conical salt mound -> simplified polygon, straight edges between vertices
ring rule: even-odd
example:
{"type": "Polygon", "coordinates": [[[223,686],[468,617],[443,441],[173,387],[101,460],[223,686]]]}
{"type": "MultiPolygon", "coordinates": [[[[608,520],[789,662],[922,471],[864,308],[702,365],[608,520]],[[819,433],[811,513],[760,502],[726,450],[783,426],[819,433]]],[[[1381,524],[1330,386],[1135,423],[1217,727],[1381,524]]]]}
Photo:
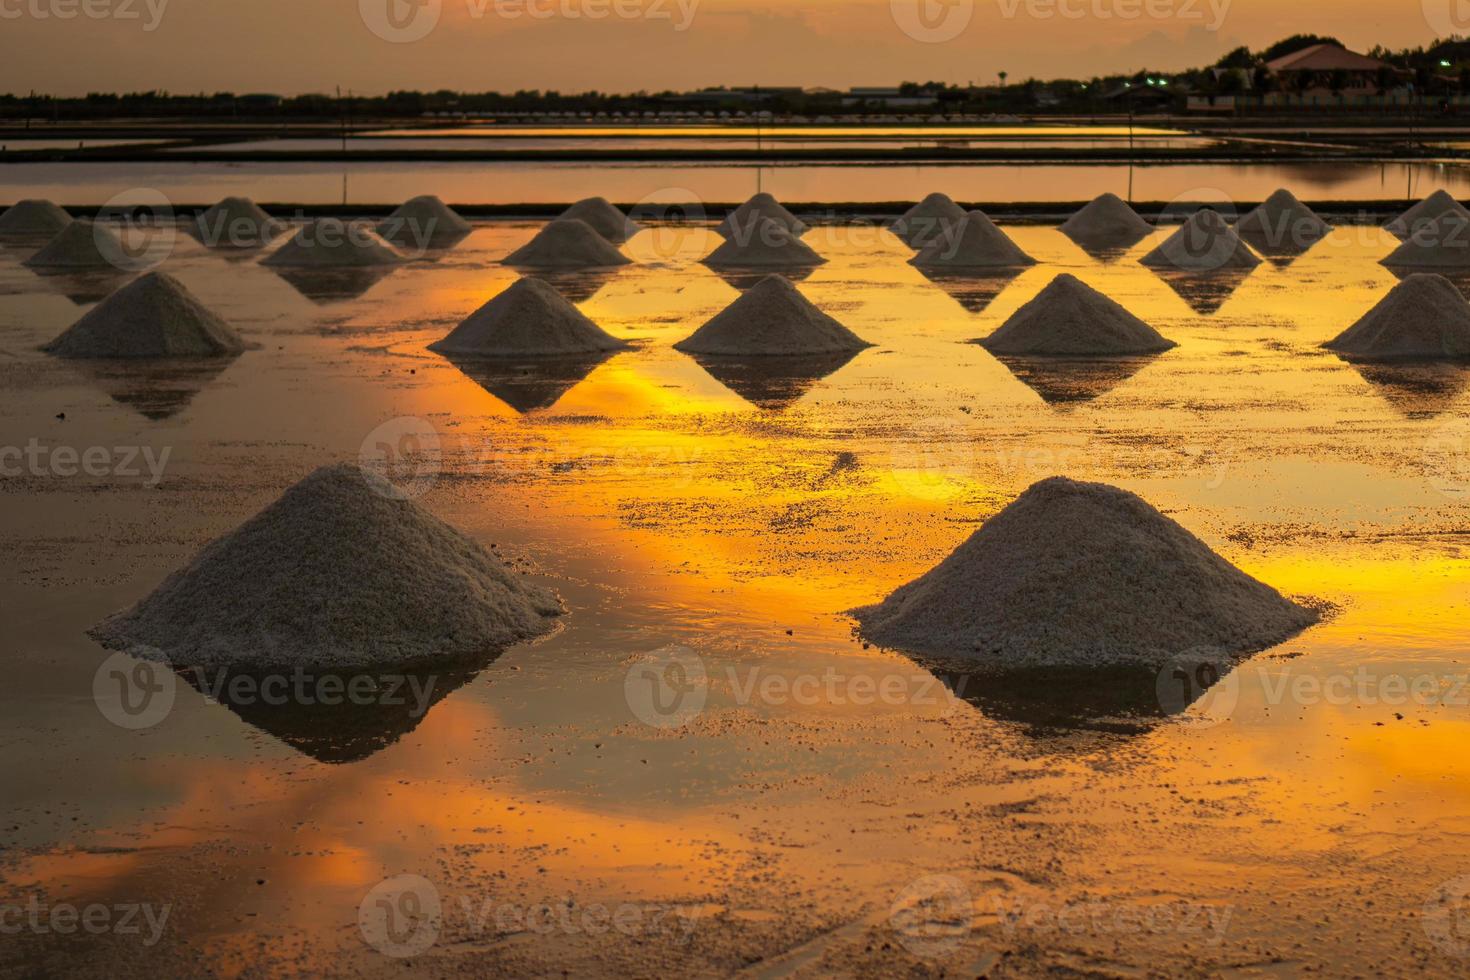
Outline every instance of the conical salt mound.
{"type": "Polygon", "coordinates": [[[923,200],[906,211],[890,228],[893,233],[912,248],[917,249],[947,232],[949,228],[957,225],[964,220],[966,212],[947,195],[936,192],[928,195],[923,200]]]}
{"type": "Polygon", "coordinates": [[[947,229],[945,233],[926,244],[909,263],[913,265],[934,268],[970,268],[1027,266],[1035,264],[1035,260],[1023,251],[981,211],[970,211],[961,221],[947,229]]]}
{"type": "Polygon", "coordinates": [[[557,219],[547,224],[526,244],[501,260],[507,265],[531,268],[576,268],[613,266],[629,264],[630,260],[585,222],[578,219],[557,219]]]}
{"type": "Polygon", "coordinates": [[[75,220],[68,224],[23,264],[29,267],[52,269],[96,269],[104,267],[123,269],[131,268],[135,260],[126,250],[121,240],[111,229],[88,220],[75,220]]]}
{"type": "Polygon", "coordinates": [[[1020,308],[998,329],[979,343],[994,354],[1024,356],[1101,356],[1157,353],[1178,346],[1111,299],[1068,273],[1057,276],[1035,297],[1020,308]]]}
{"type": "Polygon", "coordinates": [[[703,260],[703,264],[716,268],[788,268],[807,267],[822,264],[827,261],[791,231],[775,221],[763,220],[753,227],[739,229],[703,260]]]}
{"type": "Polygon", "coordinates": [[[49,200],[28,199],[17,202],[0,214],[0,240],[44,240],[52,238],[73,221],[70,215],[49,200]]]}
{"type": "Polygon", "coordinates": [[[727,215],[716,228],[717,233],[726,238],[746,234],[764,221],[773,221],[798,236],[808,230],[806,225],[768,193],[762,192],[755,195],[727,215]]]}
{"type": "Polygon", "coordinates": [[[231,356],[245,350],[245,344],[232,327],[201,304],[179,281],[164,272],[152,272],[117,290],[42,349],[49,353],[65,358],[199,358],[231,356]]]}
{"type": "Polygon", "coordinates": [[[273,218],[247,197],[227,197],[208,209],[194,221],[192,229],[196,237],[205,245],[214,248],[256,248],[269,243],[286,229],[286,223],[273,218]]]}
{"type": "Polygon", "coordinates": [[[423,195],[411,199],[396,209],[378,225],[377,232],[384,240],[401,247],[430,248],[459,241],[471,231],[470,224],[435,195],[423,195]]]}
{"type": "Polygon", "coordinates": [[[1455,286],[1441,275],[1414,274],[1401,281],[1377,304],[1351,327],[1322,346],[1352,360],[1433,360],[1470,359],[1470,306],[1455,286]]]}
{"type": "Polygon", "coordinates": [[[1250,245],[1267,254],[1303,252],[1331,232],[1331,227],[1287,189],[1281,188],[1272,193],[1268,199],[1240,219],[1235,226],[1236,233],[1250,245]]]}
{"type": "Polygon", "coordinates": [[[554,357],[587,354],[624,349],[626,344],[602,330],[552,287],[540,279],[522,278],[474,312],[443,339],[428,348],[441,354],[471,357],[554,357]]]}
{"type": "Polygon", "coordinates": [[[242,526],[207,545],[191,563],[168,577],[148,598],[93,628],[92,635],[105,646],[180,665],[211,667],[239,666],[368,667],[437,662],[478,655],[547,632],[563,608],[553,592],[528,583],[485,548],[438,519],[383,478],[349,463],[319,468],[242,526]]]}
{"type": "Polygon", "coordinates": [[[784,276],[770,275],[752,287],[686,339],[674,345],[677,350],[692,354],[723,356],[787,356],[831,354],[861,350],[870,345],[810,302],[784,276]]]}
{"type": "Polygon", "coordinates": [[[1280,643],[1316,621],[1317,614],[1290,601],[1221,558],[1187,530],[1133,494],[1108,485],[1052,477],[1034,485],[984,525],[933,570],[898,589],[881,603],[853,611],[865,638],[882,645],[933,656],[987,662],[997,667],[1147,665],[1155,668],[1184,652],[1206,650],[1218,656],[1242,655],[1280,643]]]}
{"type": "Polygon", "coordinates": [[[1262,260],[1252,253],[1217,212],[1208,208],[1201,208],[1161,244],[1138,261],[1145,266],[1196,271],[1209,271],[1234,268],[1253,268],[1262,260]]]}
{"type": "Polygon", "coordinates": [[[1449,215],[1470,219],[1470,212],[1446,191],[1441,189],[1436,191],[1384,225],[1385,229],[1401,239],[1407,239],[1422,225],[1449,215]]]}
{"type": "Polygon", "coordinates": [[[397,264],[403,261],[402,257],[374,231],[361,224],[345,222],[336,218],[320,218],[301,228],[283,245],[262,261],[263,265],[275,267],[356,268],[397,264]]]}
{"type": "Polygon", "coordinates": [[[621,244],[641,230],[641,226],[630,220],[625,214],[601,196],[576,201],[559,216],[559,220],[580,220],[586,223],[611,243],[621,244]]]}
{"type": "Polygon", "coordinates": [[[1075,242],[1092,246],[1127,245],[1140,241],[1154,230],[1150,224],[1137,214],[1132,207],[1115,194],[1109,192],[1100,195],[1072,215],[1059,226],[1060,230],[1075,242]]]}
{"type": "Polygon", "coordinates": [[[1470,266],[1470,216],[1462,216],[1456,213],[1447,213],[1437,218],[1419,222],[1412,233],[1391,253],[1381,261],[1385,266],[1408,268],[1435,268],[1464,269],[1470,266]]]}

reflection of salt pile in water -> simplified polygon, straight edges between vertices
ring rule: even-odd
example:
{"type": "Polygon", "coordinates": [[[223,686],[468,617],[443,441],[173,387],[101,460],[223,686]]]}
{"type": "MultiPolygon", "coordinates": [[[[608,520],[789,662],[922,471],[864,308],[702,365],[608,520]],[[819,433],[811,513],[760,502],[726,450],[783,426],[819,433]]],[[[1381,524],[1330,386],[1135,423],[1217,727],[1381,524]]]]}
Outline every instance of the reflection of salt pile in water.
{"type": "Polygon", "coordinates": [[[1096,246],[1117,245],[1129,245],[1141,240],[1153,231],[1153,227],[1135,212],[1133,208],[1115,194],[1108,192],[1100,195],[1072,215],[1058,229],[1077,243],[1096,246]]]}
{"type": "Polygon", "coordinates": [[[389,666],[476,655],[547,632],[563,608],[553,593],[524,581],[493,554],[400,494],[388,481],[349,463],[320,468],[237,529],[215,541],[138,605],[95,626],[91,634],[106,646],[181,665],[389,666]]]}
{"type": "Polygon", "coordinates": [[[608,241],[615,244],[621,244],[641,230],[640,226],[604,198],[599,196],[577,201],[560,214],[557,220],[582,220],[608,241]]]}
{"type": "Polygon", "coordinates": [[[774,221],[762,220],[753,226],[740,228],[703,260],[703,264],[713,267],[793,268],[823,264],[828,261],[799,238],[797,233],[774,221]]]}
{"type": "Polygon", "coordinates": [[[773,221],[798,236],[807,230],[806,225],[768,193],[762,192],[756,194],[725,217],[716,228],[716,232],[727,239],[737,235],[747,235],[763,221],[773,221]]]}
{"type": "Polygon", "coordinates": [[[397,264],[403,261],[401,256],[375,232],[361,224],[350,224],[336,218],[320,218],[301,228],[282,246],[262,261],[263,265],[275,267],[356,268],[397,264]]]}
{"type": "Polygon", "coordinates": [[[1235,225],[1235,231],[1244,241],[1265,253],[1287,253],[1304,251],[1331,232],[1330,226],[1284,187],[1272,193],[1264,202],[1241,218],[1235,225]]]}
{"type": "Polygon", "coordinates": [[[17,202],[0,214],[0,240],[42,240],[52,238],[73,221],[70,215],[49,200],[28,199],[17,202]]]}
{"type": "Polygon", "coordinates": [[[1456,287],[1448,279],[1432,274],[1413,274],[1398,284],[1386,296],[1351,327],[1323,346],[1349,359],[1366,360],[1422,360],[1470,358],[1470,307],[1456,287]]]}
{"type": "Polygon", "coordinates": [[[943,233],[926,244],[909,263],[917,266],[972,268],[1006,266],[1025,266],[1035,264],[1035,260],[1023,251],[983,213],[977,210],[969,212],[958,222],[947,227],[943,233]]]}
{"type": "Polygon", "coordinates": [[[999,328],[979,343],[995,354],[1061,356],[1121,355],[1155,353],[1177,346],[1111,299],[1068,273],[1056,277],[1035,297],[1019,309],[999,328]]]}
{"type": "Polygon", "coordinates": [[[1381,261],[1385,266],[1412,268],[1470,268],[1470,218],[1454,213],[1447,213],[1437,218],[1419,222],[1412,233],[1391,253],[1381,261]]]}
{"type": "Polygon", "coordinates": [[[429,248],[457,242],[470,232],[471,225],[435,195],[421,195],[413,198],[398,207],[378,225],[377,232],[386,241],[402,247],[429,248]]]}
{"type": "Polygon", "coordinates": [[[475,357],[552,357],[594,353],[622,349],[626,344],[605,332],[548,284],[536,278],[522,278],[492,299],[459,324],[449,335],[428,348],[441,354],[475,357]]]}
{"type": "Polygon", "coordinates": [[[533,268],[575,268],[624,265],[630,262],[617,248],[585,222],[577,219],[557,219],[547,224],[527,243],[502,260],[503,264],[533,268]]]}
{"type": "Polygon", "coordinates": [[[784,277],[772,274],[744,293],[689,337],[675,345],[676,349],[693,354],[724,356],[789,356],[839,353],[859,350],[871,346],[810,302],[784,277]]]}
{"type": "Polygon", "coordinates": [[[267,244],[284,231],[287,224],[272,217],[246,197],[227,197],[208,209],[195,220],[192,229],[201,242],[210,247],[237,248],[254,248],[267,244]]]}
{"type": "Polygon", "coordinates": [[[1385,229],[1401,239],[1409,238],[1421,226],[1447,216],[1454,216],[1465,219],[1470,219],[1470,212],[1447,192],[1441,189],[1436,191],[1384,225],[1385,229]]]}
{"type": "Polygon", "coordinates": [[[1207,271],[1230,268],[1252,268],[1260,264],[1260,259],[1252,253],[1217,212],[1209,208],[1201,208],[1161,244],[1138,261],[1146,266],[1199,271],[1207,271]]]}
{"type": "Polygon", "coordinates": [[[853,611],[865,639],[917,653],[988,662],[997,667],[1141,663],[1157,666],[1182,653],[1203,648],[1224,656],[1248,653],[1282,642],[1318,619],[1316,612],[1296,605],[1218,556],[1195,536],[1133,494],[1107,485],[1052,478],[1037,483],[984,525],[933,570],[898,589],[881,603],[853,611]]]}
{"type": "Polygon", "coordinates": [[[920,248],[963,220],[966,212],[947,195],[939,192],[934,192],[906,211],[890,228],[893,233],[912,248],[920,248]]]}
{"type": "Polygon", "coordinates": [[[49,353],[66,358],[159,358],[231,356],[242,351],[246,345],[232,327],[205,307],[177,280],[163,272],[153,272],[118,290],[42,349],[49,353]]]}
{"type": "Polygon", "coordinates": [[[132,262],[121,240],[111,229],[88,220],[77,220],[71,222],[22,264],[30,267],[47,268],[97,268],[110,266],[121,269],[128,268],[132,262]]]}

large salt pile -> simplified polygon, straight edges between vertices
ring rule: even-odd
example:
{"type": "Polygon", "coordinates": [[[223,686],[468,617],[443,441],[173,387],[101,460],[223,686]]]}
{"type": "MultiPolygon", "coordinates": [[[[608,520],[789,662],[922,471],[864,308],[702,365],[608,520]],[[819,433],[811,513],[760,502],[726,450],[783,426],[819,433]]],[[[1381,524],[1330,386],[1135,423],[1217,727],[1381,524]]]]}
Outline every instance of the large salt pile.
{"type": "Polygon", "coordinates": [[[489,551],[437,518],[379,476],[349,463],[319,468],[242,526],[206,546],[190,564],[168,577],[149,597],[93,628],[92,635],[106,646],[178,665],[213,667],[240,666],[344,667],[395,666],[476,655],[547,632],[564,609],[554,593],[526,582],[489,551]]]}
{"type": "Polygon", "coordinates": [[[748,290],[689,337],[674,345],[676,349],[693,354],[724,356],[787,356],[829,354],[856,351],[871,346],[840,323],[817,308],[781,275],[770,275],[748,290]]]}
{"type": "Polygon", "coordinates": [[[740,228],[702,261],[710,267],[763,268],[789,268],[819,265],[828,261],[799,238],[797,234],[776,221],[762,220],[753,226],[740,228]]]}
{"type": "Polygon", "coordinates": [[[585,222],[578,219],[557,219],[547,224],[527,243],[502,260],[504,264],[532,268],[574,268],[615,266],[629,264],[630,260],[585,222]]]}
{"type": "Polygon", "coordinates": [[[475,311],[444,338],[429,346],[430,350],[447,355],[494,358],[513,357],[553,357],[596,353],[624,349],[627,345],[604,331],[548,284],[537,278],[522,278],[475,311]]]}
{"type": "Polygon", "coordinates": [[[120,269],[129,268],[133,258],[128,253],[121,240],[111,229],[88,220],[77,220],[69,223],[37,252],[24,262],[25,266],[49,269],[91,269],[111,266],[120,269]]]}
{"type": "Polygon", "coordinates": [[[1265,254],[1302,252],[1331,232],[1330,226],[1284,187],[1272,193],[1262,204],[1249,212],[1236,223],[1235,232],[1248,244],[1265,254]]]}
{"type": "Polygon", "coordinates": [[[348,223],[336,218],[320,218],[297,230],[291,239],[262,261],[263,265],[275,267],[304,267],[337,269],[392,265],[404,261],[394,248],[373,231],[362,225],[348,223]]]}
{"type": "Polygon", "coordinates": [[[1351,360],[1413,360],[1470,359],[1470,306],[1455,286],[1441,275],[1413,274],[1398,284],[1386,296],[1351,327],[1323,346],[1351,360]]]}
{"type": "Polygon", "coordinates": [[[580,220],[586,223],[611,243],[621,244],[641,230],[641,227],[603,197],[594,197],[575,202],[559,216],[559,220],[580,220]]]}
{"type": "Polygon", "coordinates": [[[163,358],[231,356],[245,350],[245,344],[231,326],[200,303],[179,281],[164,272],[152,272],[119,289],[42,349],[49,353],[66,358],[163,358]]]}
{"type": "Polygon", "coordinates": [[[747,235],[765,220],[774,221],[798,236],[807,230],[806,225],[768,193],[762,192],[756,194],[725,217],[716,228],[716,232],[727,239],[737,235],[747,235]]]}
{"type": "Polygon", "coordinates": [[[1226,656],[1249,653],[1280,643],[1316,621],[1317,613],[1292,602],[1222,559],[1191,533],[1135,495],[1105,484],[1076,482],[1060,477],[1039,481],[984,525],[933,570],[898,589],[881,603],[853,611],[866,640],[919,654],[987,662],[997,667],[1145,665],[1158,667],[1177,654],[1204,649],[1226,656]]]}
{"type": "Polygon", "coordinates": [[[72,222],[69,214],[49,200],[28,199],[20,201],[0,213],[0,240],[41,240],[50,239],[72,222]]]}
{"type": "Polygon", "coordinates": [[[912,248],[919,249],[964,220],[966,212],[947,195],[936,192],[928,195],[920,202],[907,210],[890,228],[893,233],[912,248]]]}
{"type": "Polygon", "coordinates": [[[1141,240],[1153,231],[1153,227],[1135,212],[1133,208],[1115,194],[1108,192],[1100,195],[1072,215],[1059,226],[1059,230],[1077,243],[1097,247],[1131,245],[1141,240]]]}
{"type": "Polygon", "coordinates": [[[1385,266],[1409,268],[1439,268],[1462,269],[1470,267],[1470,217],[1447,213],[1437,218],[1419,222],[1412,233],[1391,253],[1381,261],[1385,266]]]}
{"type": "Polygon", "coordinates": [[[925,245],[909,263],[917,266],[953,268],[1006,267],[1034,265],[1036,261],[1023,251],[981,211],[970,211],[959,222],[947,228],[945,232],[925,245]]]}
{"type": "Polygon", "coordinates": [[[1447,192],[1441,189],[1435,192],[1385,224],[1384,228],[1401,239],[1407,239],[1422,225],[1450,215],[1470,220],[1470,212],[1447,192]]]}
{"type": "Polygon", "coordinates": [[[1057,276],[1035,297],[1020,308],[998,329],[979,343],[994,354],[1024,356],[1100,356],[1156,353],[1177,346],[1110,298],[1087,285],[1073,275],[1064,273],[1057,276]]]}
{"type": "Polygon", "coordinates": [[[1201,208],[1161,244],[1138,261],[1145,266],[1200,271],[1208,271],[1231,268],[1253,268],[1261,262],[1260,258],[1253,254],[1218,213],[1211,208],[1201,208]]]}
{"type": "Polygon", "coordinates": [[[435,195],[422,195],[411,199],[396,209],[378,225],[377,232],[384,240],[401,247],[425,249],[455,244],[471,231],[471,225],[435,195]]]}
{"type": "Polygon", "coordinates": [[[285,230],[286,223],[273,218],[251,200],[243,197],[227,197],[208,209],[196,219],[192,227],[195,236],[208,247],[223,248],[255,248],[268,244],[285,230]]]}

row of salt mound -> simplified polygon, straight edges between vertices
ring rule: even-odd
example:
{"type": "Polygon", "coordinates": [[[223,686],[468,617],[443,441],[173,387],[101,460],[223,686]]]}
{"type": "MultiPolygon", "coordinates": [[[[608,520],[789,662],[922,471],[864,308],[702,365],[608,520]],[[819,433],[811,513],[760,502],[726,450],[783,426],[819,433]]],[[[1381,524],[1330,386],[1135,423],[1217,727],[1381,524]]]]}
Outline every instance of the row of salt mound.
{"type": "Polygon", "coordinates": [[[1318,613],[1293,602],[1223,559],[1186,529],[1131,493],[1107,485],[1052,478],[1037,483],[988,521],[933,570],[896,590],[880,603],[852,611],[866,640],[922,655],[1004,667],[1144,665],[1156,669],[1186,651],[1206,650],[1219,657],[1237,657],[1280,643],[1317,621],[1318,613]]]}
{"type": "Polygon", "coordinates": [[[257,248],[270,243],[287,229],[287,224],[283,221],[273,218],[251,200],[243,197],[227,197],[203,212],[187,227],[191,234],[209,247],[246,249],[257,248]]]}
{"type": "Polygon", "coordinates": [[[1385,229],[1401,239],[1407,239],[1421,226],[1447,216],[1453,216],[1463,219],[1470,219],[1470,212],[1445,190],[1441,189],[1436,191],[1384,225],[1385,229]]]}
{"type": "Polygon", "coordinates": [[[709,255],[702,260],[705,265],[715,268],[791,268],[815,266],[828,261],[799,238],[800,233],[775,220],[761,219],[736,229],[709,255]]]}
{"type": "Polygon", "coordinates": [[[468,222],[435,195],[422,195],[413,198],[396,208],[377,226],[376,233],[388,242],[401,247],[423,249],[446,247],[463,239],[472,229],[468,222]]]}
{"type": "Polygon", "coordinates": [[[1247,243],[1265,254],[1286,254],[1304,251],[1331,232],[1330,226],[1284,187],[1272,193],[1263,203],[1243,216],[1235,225],[1235,232],[1247,243]]]}
{"type": "Polygon", "coordinates": [[[0,214],[0,240],[13,241],[38,241],[51,239],[72,222],[71,215],[49,200],[28,199],[17,202],[0,214]]]}
{"type": "Polygon", "coordinates": [[[320,668],[398,666],[474,657],[550,631],[565,608],[552,591],[529,583],[489,551],[403,495],[388,481],[355,465],[338,464],[315,471],[243,525],[206,546],[191,563],[168,577],[154,592],[131,608],[94,627],[91,633],[103,646],[178,665],[220,667],[242,664],[320,668]]]}
{"type": "Polygon", "coordinates": [[[522,278],[471,314],[443,339],[429,346],[430,350],[449,356],[489,358],[571,356],[613,351],[627,348],[626,343],[608,334],[547,283],[536,278],[522,278]]]}
{"type": "Polygon", "coordinates": [[[1035,265],[1035,260],[1023,251],[981,211],[970,211],[961,220],[945,229],[941,234],[924,245],[909,262],[915,266],[931,268],[959,268],[1012,267],[1035,265]]]}
{"type": "Polygon", "coordinates": [[[1201,208],[1163,242],[1139,260],[1144,266],[1192,271],[1206,271],[1255,268],[1261,262],[1217,212],[1209,208],[1201,208]]]}
{"type": "Polygon", "coordinates": [[[1415,274],[1407,277],[1352,326],[1323,346],[1352,361],[1470,359],[1470,306],[1450,280],[1434,274],[1415,274]]]}
{"type": "Polygon", "coordinates": [[[631,261],[612,244],[583,220],[559,218],[544,225],[530,241],[502,259],[503,264],[528,268],[564,269],[604,267],[626,265],[631,261]]]}
{"type": "Polygon", "coordinates": [[[819,355],[857,351],[872,346],[806,299],[788,279],[771,274],[743,293],[727,307],[684,340],[674,345],[676,350],[699,355],[746,357],[819,355]]]}
{"type": "Polygon", "coordinates": [[[938,191],[928,195],[920,202],[907,210],[891,227],[892,232],[911,248],[919,249],[965,219],[966,212],[948,196],[938,191]]]}
{"type": "Polygon", "coordinates": [[[118,235],[109,228],[89,220],[76,220],[68,223],[38,251],[22,263],[29,267],[47,269],[92,269],[106,267],[125,269],[132,267],[138,258],[127,250],[118,235]]]}
{"type": "Polygon", "coordinates": [[[559,216],[559,220],[579,220],[584,222],[609,242],[615,245],[622,244],[643,229],[638,224],[601,196],[580,200],[571,205],[559,216]]]}
{"type": "Polygon", "coordinates": [[[231,326],[207,308],[177,280],[164,272],[152,272],[117,290],[42,349],[63,358],[199,358],[232,356],[244,350],[246,345],[231,326]]]}
{"type": "Polygon", "coordinates": [[[1134,209],[1115,194],[1109,192],[1100,195],[1076,212],[1059,226],[1059,230],[1077,243],[1092,247],[1127,246],[1140,241],[1154,230],[1134,209]]]}
{"type": "Polygon", "coordinates": [[[784,207],[769,193],[759,192],[726,216],[716,227],[716,233],[726,238],[747,234],[765,221],[773,221],[798,236],[807,230],[807,225],[784,207]]]}
{"type": "Polygon", "coordinates": [[[330,269],[357,268],[400,264],[404,258],[374,231],[360,224],[346,222],[337,218],[319,218],[298,229],[287,242],[261,262],[265,266],[330,269]]]}
{"type": "Polygon", "coordinates": [[[978,343],[996,355],[1074,357],[1136,355],[1157,353],[1178,346],[1113,300],[1065,272],[1056,277],[1036,296],[1013,313],[1000,328],[978,343]]]}

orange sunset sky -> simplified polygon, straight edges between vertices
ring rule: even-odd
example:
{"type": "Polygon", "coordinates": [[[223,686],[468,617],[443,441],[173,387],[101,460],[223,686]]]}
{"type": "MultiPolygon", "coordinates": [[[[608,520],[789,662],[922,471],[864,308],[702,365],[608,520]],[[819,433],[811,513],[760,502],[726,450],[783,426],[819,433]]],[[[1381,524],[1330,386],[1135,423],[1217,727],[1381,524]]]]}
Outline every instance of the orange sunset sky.
{"type": "Polygon", "coordinates": [[[1173,69],[1205,64],[1240,43],[1258,47],[1295,32],[1332,33],[1354,48],[1416,46],[1461,28],[1454,0],[908,0],[399,0],[0,0],[0,91],[78,95],[90,91],[216,91],[293,93],[347,89],[370,95],[400,89],[623,91],[752,84],[848,87],[925,80],[992,82],[1002,69],[1013,79],[1075,77],[1142,68],[1173,69]],[[899,26],[901,21],[947,38],[933,43],[917,40],[899,26]]]}

